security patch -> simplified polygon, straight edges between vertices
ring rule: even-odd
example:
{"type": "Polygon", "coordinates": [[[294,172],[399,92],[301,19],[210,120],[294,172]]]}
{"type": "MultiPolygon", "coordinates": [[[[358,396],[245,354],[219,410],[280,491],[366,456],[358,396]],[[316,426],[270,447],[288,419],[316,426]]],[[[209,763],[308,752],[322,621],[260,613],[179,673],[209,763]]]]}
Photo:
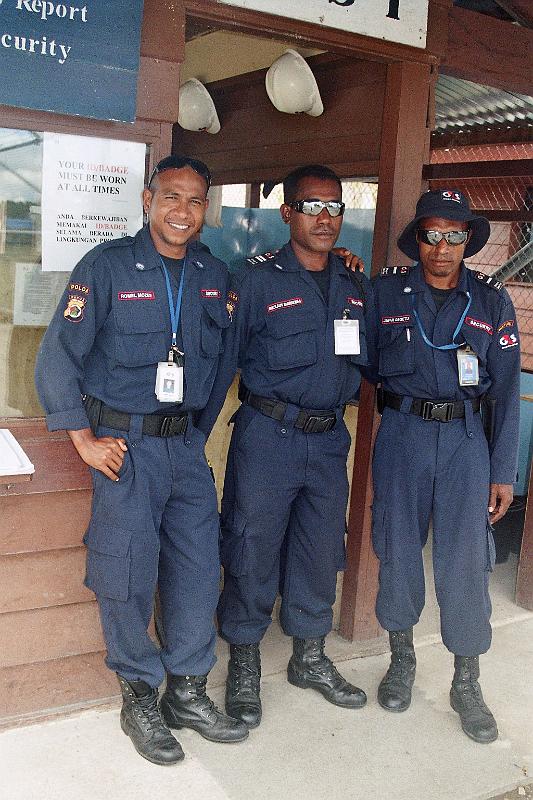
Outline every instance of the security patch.
{"type": "Polygon", "coordinates": [[[73,295],[69,295],[67,306],[64,312],[64,318],[73,322],[79,322],[83,319],[86,302],[86,298],[73,295]]]}
{"type": "Polygon", "coordinates": [[[465,324],[477,329],[485,331],[487,334],[492,335],[493,333],[493,327],[489,323],[467,316],[465,320],[465,324]]]}
{"type": "Polygon", "coordinates": [[[303,304],[303,299],[300,297],[296,297],[290,299],[278,301],[267,306],[267,311],[269,314],[277,311],[294,307],[303,304]]]}
{"type": "Polygon", "coordinates": [[[380,274],[383,277],[395,275],[405,275],[409,273],[412,267],[409,266],[395,266],[391,267],[385,267],[381,269],[380,274]]]}
{"type": "Polygon", "coordinates": [[[404,315],[388,315],[382,316],[381,321],[381,325],[400,324],[408,324],[411,320],[411,314],[406,314],[404,315]]]}
{"type": "Polygon", "coordinates": [[[500,337],[499,342],[501,349],[504,350],[509,349],[518,345],[518,337],[513,332],[509,334],[504,334],[500,337]]]}
{"type": "Polygon", "coordinates": [[[363,307],[363,301],[360,299],[352,297],[347,297],[347,302],[352,305],[354,306],[363,307]]]}
{"type": "Polygon", "coordinates": [[[139,300],[155,300],[155,292],[150,290],[151,291],[143,291],[123,291],[118,293],[118,298],[120,301],[139,300]]]}
{"type": "Polygon", "coordinates": [[[219,299],[221,295],[219,290],[217,289],[201,289],[201,296],[205,298],[219,299]]]}

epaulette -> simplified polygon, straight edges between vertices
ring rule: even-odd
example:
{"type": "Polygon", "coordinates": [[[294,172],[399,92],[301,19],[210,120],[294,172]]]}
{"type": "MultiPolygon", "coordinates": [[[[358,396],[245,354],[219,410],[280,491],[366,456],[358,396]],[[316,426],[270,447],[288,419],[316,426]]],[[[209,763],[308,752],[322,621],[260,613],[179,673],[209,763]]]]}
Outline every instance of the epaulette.
{"type": "Polygon", "coordinates": [[[493,289],[499,292],[503,287],[503,282],[494,279],[494,277],[481,272],[475,272],[474,275],[476,279],[493,289]]]}
{"type": "Polygon", "coordinates": [[[277,253],[273,253],[269,251],[262,254],[247,258],[246,262],[252,265],[254,265],[266,262],[275,259],[277,253]]]}
{"type": "Polygon", "coordinates": [[[129,236],[126,236],[108,240],[101,242],[85,254],[82,259],[85,263],[90,264],[94,263],[101,253],[109,249],[117,247],[123,247],[127,246],[131,247],[133,242],[133,237],[129,236]]]}
{"type": "Polygon", "coordinates": [[[411,267],[406,265],[402,266],[398,266],[381,268],[380,275],[384,277],[394,275],[406,275],[410,273],[411,267]]]}

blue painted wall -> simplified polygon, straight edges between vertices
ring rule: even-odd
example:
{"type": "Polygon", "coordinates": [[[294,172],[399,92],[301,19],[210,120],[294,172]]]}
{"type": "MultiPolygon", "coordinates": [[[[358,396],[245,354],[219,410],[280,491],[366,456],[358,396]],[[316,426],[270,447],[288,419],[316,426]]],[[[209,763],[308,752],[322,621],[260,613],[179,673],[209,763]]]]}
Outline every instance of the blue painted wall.
{"type": "MultiPolygon", "coordinates": [[[[515,487],[515,494],[519,495],[523,495],[527,494],[529,482],[529,473],[533,451],[533,402],[526,401],[522,400],[520,411],[520,441],[518,475],[518,481],[515,487]]],[[[533,374],[521,372],[521,395],[533,395],[533,374]]]]}
{"type": "MultiPolygon", "coordinates": [[[[204,228],[201,238],[204,243],[233,270],[247,257],[278,249],[289,240],[289,230],[282,220],[278,209],[247,209],[224,207],[222,211],[222,229],[204,228]]],[[[337,246],[345,246],[362,257],[368,273],[370,269],[371,252],[375,210],[352,210],[345,211],[341,233],[337,246]]]]}

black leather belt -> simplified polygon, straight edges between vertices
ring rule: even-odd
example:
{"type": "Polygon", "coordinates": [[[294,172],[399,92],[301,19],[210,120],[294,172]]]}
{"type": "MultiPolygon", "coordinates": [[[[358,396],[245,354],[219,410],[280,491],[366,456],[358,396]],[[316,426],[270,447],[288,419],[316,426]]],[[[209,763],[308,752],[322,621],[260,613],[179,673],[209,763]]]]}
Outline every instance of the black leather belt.
{"type": "MultiPolygon", "coordinates": [[[[466,401],[436,401],[420,398],[414,398],[409,413],[422,417],[425,420],[436,420],[442,422],[447,422],[453,419],[464,418],[465,414],[464,405],[466,401]]],[[[382,397],[384,406],[392,408],[396,410],[400,410],[403,400],[403,396],[384,390],[382,397]]],[[[473,412],[478,412],[481,404],[481,398],[477,397],[467,401],[471,403],[473,412]]]]}
{"type": "MultiPolygon", "coordinates": [[[[336,414],[330,411],[321,411],[301,409],[294,423],[294,427],[301,430],[306,433],[325,432],[332,430],[335,426],[336,422],[336,414]]],[[[240,382],[238,395],[241,402],[250,405],[261,413],[278,421],[283,420],[288,406],[285,402],[270,399],[253,394],[240,382]]]]}
{"type": "MultiPolygon", "coordinates": [[[[132,415],[114,410],[95,398],[86,395],[84,403],[91,427],[94,431],[99,425],[124,431],[129,431],[132,415]]],[[[143,415],[142,433],[146,435],[162,437],[174,436],[186,433],[188,422],[187,413],[174,416],[166,416],[154,414],[143,415]]]]}

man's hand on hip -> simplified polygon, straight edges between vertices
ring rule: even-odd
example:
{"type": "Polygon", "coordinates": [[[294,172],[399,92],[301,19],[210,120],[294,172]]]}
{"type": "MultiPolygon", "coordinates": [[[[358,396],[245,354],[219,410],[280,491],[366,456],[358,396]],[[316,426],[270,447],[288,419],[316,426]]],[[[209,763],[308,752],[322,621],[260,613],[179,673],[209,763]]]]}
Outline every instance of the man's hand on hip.
{"type": "Polygon", "coordinates": [[[124,438],[116,438],[109,436],[97,438],[88,427],[81,430],[71,430],[67,431],[79,455],[86,464],[100,471],[112,481],[119,481],[118,475],[124,459],[124,453],[128,450],[124,438]]]}

